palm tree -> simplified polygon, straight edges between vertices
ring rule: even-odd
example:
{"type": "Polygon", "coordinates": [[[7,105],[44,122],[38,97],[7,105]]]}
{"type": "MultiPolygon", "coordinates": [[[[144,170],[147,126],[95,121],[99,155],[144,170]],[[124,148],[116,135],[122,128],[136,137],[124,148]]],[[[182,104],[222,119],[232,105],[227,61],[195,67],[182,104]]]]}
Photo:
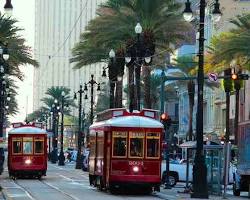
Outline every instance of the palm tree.
{"type": "MultiPolygon", "coordinates": [[[[189,141],[192,140],[193,136],[193,112],[194,104],[195,88],[195,84],[193,80],[189,80],[187,83],[187,88],[189,99],[189,118],[188,129],[187,138],[189,141]]],[[[194,70],[197,65],[193,56],[182,56],[177,58],[177,64],[184,73],[187,74],[191,75],[195,70],[194,70]]]]}
{"type": "MultiPolygon", "coordinates": [[[[72,62],[76,62],[75,68],[80,68],[85,65],[97,62],[107,58],[108,53],[111,48],[116,49],[116,52],[126,52],[125,49],[134,44],[135,44],[136,40],[134,36],[134,26],[139,21],[143,27],[142,40],[146,44],[146,48],[150,49],[152,54],[156,53],[158,57],[164,59],[165,53],[171,51],[169,44],[172,43],[178,46],[179,43],[187,38],[185,32],[191,26],[182,19],[180,10],[181,4],[175,2],[175,0],[157,0],[153,1],[149,0],[108,0],[106,3],[102,4],[97,12],[98,16],[89,23],[86,31],[81,36],[80,42],[76,44],[73,50],[73,57],[72,62]]],[[[134,64],[129,66],[129,79],[131,80],[134,65],[134,64]]],[[[146,85],[145,93],[149,93],[150,84],[146,85]]],[[[147,105],[149,101],[150,95],[147,95],[147,105]]],[[[141,64],[137,69],[139,73],[140,71],[141,64]]],[[[137,72],[137,78],[141,75],[137,72]]],[[[151,73],[145,73],[146,77],[151,73]]],[[[124,59],[124,54],[120,56],[124,59]]],[[[137,83],[138,88],[141,85],[137,83]]],[[[151,104],[146,106],[151,107],[151,104]]]]}
{"type": "MultiPolygon", "coordinates": [[[[221,33],[220,35],[213,38],[209,49],[210,57],[210,64],[209,69],[216,70],[220,72],[228,68],[232,62],[232,61],[236,61],[239,72],[250,69],[250,54],[249,56],[250,44],[249,40],[250,38],[250,14],[245,14],[238,16],[230,21],[236,27],[227,32],[221,33]]],[[[237,145],[238,133],[238,126],[239,104],[239,92],[242,85],[241,81],[238,80],[234,81],[235,97],[236,98],[235,105],[235,113],[234,130],[235,142],[237,145]]]]}
{"type": "Polygon", "coordinates": [[[9,92],[11,99],[9,103],[9,109],[7,114],[11,114],[12,115],[16,114],[18,110],[17,107],[17,102],[15,98],[16,94],[17,87],[13,78],[17,78],[21,80],[23,80],[24,76],[19,67],[21,65],[27,64],[31,64],[34,66],[38,66],[38,64],[34,59],[33,61],[31,53],[31,49],[30,47],[25,45],[25,39],[18,35],[18,32],[22,30],[22,29],[16,26],[17,20],[5,16],[0,14],[0,45],[2,48],[6,46],[8,49],[10,57],[8,61],[4,63],[5,69],[5,73],[8,77],[6,81],[9,85],[10,90],[9,92]]]}
{"type": "Polygon", "coordinates": [[[64,99],[64,105],[68,105],[64,107],[64,112],[69,115],[70,113],[69,106],[73,106],[75,107],[74,101],[70,95],[70,89],[66,87],[60,86],[55,86],[57,87],[52,86],[52,87],[47,89],[46,93],[45,94],[49,97],[45,97],[41,100],[45,103],[47,111],[48,110],[50,110],[53,104],[55,99],[57,99],[59,104],[61,104],[62,100],[62,92],[64,91],[65,94],[64,99]]]}

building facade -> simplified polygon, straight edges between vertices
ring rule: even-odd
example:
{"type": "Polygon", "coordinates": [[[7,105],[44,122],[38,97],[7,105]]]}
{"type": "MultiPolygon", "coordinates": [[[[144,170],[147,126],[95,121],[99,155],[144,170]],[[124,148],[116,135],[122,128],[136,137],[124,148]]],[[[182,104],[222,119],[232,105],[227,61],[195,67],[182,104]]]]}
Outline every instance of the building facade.
{"type": "Polygon", "coordinates": [[[69,61],[71,57],[71,51],[75,44],[79,41],[80,35],[84,30],[89,21],[96,16],[96,10],[98,7],[104,0],[75,0],[71,1],[67,0],[35,0],[35,48],[34,52],[35,58],[39,63],[39,67],[34,70],[34,87],[33,110],[35,110],[42,106],[41,100],[45,95],[46,90],[52,86],[64,86],[71,89],[71,95],[75,91],[79,90],[80,80],[83,84],[91,79],[91,74],[95,75],[95,80],[99,82],[102,71],[102,63],[85,66],[79,70],[73,70],[74,64],[70,63],[69,61]]]}
{"type": "MultiPolygon", "coordinates": [[[[220,87],[210,87],[205,84],[204,87],[204,96],[203,107],[204,115],[203,113],[204,133],[205,137],[211,137],[215,136],[219,138],[225,134],[226,114],[225,91],[220,87]]],[[[210,40],[213,35],[218,34],[225,31],[229,31],[233,26],[230,22],[231,19],[240,14],[250,12],[250,0],[219,0],[221,10],[223,14],[221,19],[218,23],[214,24],[208,8],[207,10],[205,20],[205,34],[206,42],[205,46],[208,45],[210,40]]],[[[179,127],[178,134],[180,138],[185,138],[188,130],[189,114],[189,104],[187,88],[185,84],[179,84],[179,127]]],[[[245,132],[246,127],[250,125],[250,118],[249,103],[247,103],[246,99],[250,99],[247,89],[249,86],[249,81],[246,81],[243,90],[242,88],[240,99],[241,99],[240,108],[239,127],[239,132],[245,132]]],[[[235,97],[233,94],[230,99],[230,139],[234,141],[233,130],[233,123],[235,115],[235,97]]],[[[192,50],[192,46],[188,45],[184,45],[181,49],[178,50],[178,56],[189,55],[197,53],[198,46],[192,50]]],[[[194,134],[196,127],[196,110],[197,100],[195,96],[195,100],[193,116],[193,128],[194,134]]],[[[193,12],[198,6],[198,0],[193,0],[192,2],[193,8],[193,12]]],[[[213,8],[212,1],[207,1],[207,5],[211,8],[213,8]]]]}

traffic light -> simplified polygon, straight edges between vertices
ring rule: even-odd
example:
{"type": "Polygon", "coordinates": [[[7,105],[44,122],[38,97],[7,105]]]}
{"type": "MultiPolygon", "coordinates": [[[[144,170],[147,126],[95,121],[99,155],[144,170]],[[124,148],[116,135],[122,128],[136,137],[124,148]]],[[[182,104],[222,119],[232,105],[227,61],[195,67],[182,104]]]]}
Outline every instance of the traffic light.
{"type": "Polygon", "coordinates": [[[166,129],[170,127],[171,123],[171,119],[167,113],[163,113],[163,115],[162,113],[160,119],[162,124],[164,125],[164,129],[166,129]]]}
{"type": "Polygon", "coordinates": [[[232,72],[231,77],[233,80],[237,80],[238,78],[238,74],[234,73],[233,74],[232,72]]]}

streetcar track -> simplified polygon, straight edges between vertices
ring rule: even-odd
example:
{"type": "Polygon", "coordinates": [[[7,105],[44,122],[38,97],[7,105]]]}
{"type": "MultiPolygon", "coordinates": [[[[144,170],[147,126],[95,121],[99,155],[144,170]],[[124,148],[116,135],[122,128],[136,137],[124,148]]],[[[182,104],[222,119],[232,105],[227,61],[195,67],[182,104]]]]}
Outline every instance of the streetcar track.
{"type": "Polygon", "coordinates": [[[16,184],[19,188],[20,189],[25,192],[25,193],[30,199],[35,200],[35,198],[32,194],[32,193],[28,191],[25,187],[21,186],[19,183],[18,184],[16,180],[13,180],[14,184],[16,184]]]}
{"type": "MultiPolygon", "coordinates": [[[[47,183],[43,180],[39,180],[39,182],[45,185],[50,188],[51,188],[64,195],[70,198],[71,199],[76,200],[80,200],[80,199],[66,192],[62,191],[57,187],[56,187],[51,184],[47,183]]],[[[19,182],[18,184],[18,180],[13,180],[14,183],[18,186],[19,186],[20,189],[25,192],[26,195],[32,200],[36,200],[35,196],[32,193],[28,188],[27,190],[27,187],[22,186],[19,182]]]]}

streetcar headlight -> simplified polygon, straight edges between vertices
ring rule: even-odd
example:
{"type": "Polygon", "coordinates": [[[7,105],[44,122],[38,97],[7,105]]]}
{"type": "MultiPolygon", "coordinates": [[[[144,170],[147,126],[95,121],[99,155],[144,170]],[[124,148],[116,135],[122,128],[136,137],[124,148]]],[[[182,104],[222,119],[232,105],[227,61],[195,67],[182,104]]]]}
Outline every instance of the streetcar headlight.
{"type": "Polygon", "coordinates": [[[26,159],[25,162],[25,164],[31,164],[31,160],[30,159],[26,159]]]}
{"type": "Polygon", "coordinates": [[[133,169],[134,172],[138,172],[139,171],[139,167],[138,166],[134,166],[133,169]]]}

